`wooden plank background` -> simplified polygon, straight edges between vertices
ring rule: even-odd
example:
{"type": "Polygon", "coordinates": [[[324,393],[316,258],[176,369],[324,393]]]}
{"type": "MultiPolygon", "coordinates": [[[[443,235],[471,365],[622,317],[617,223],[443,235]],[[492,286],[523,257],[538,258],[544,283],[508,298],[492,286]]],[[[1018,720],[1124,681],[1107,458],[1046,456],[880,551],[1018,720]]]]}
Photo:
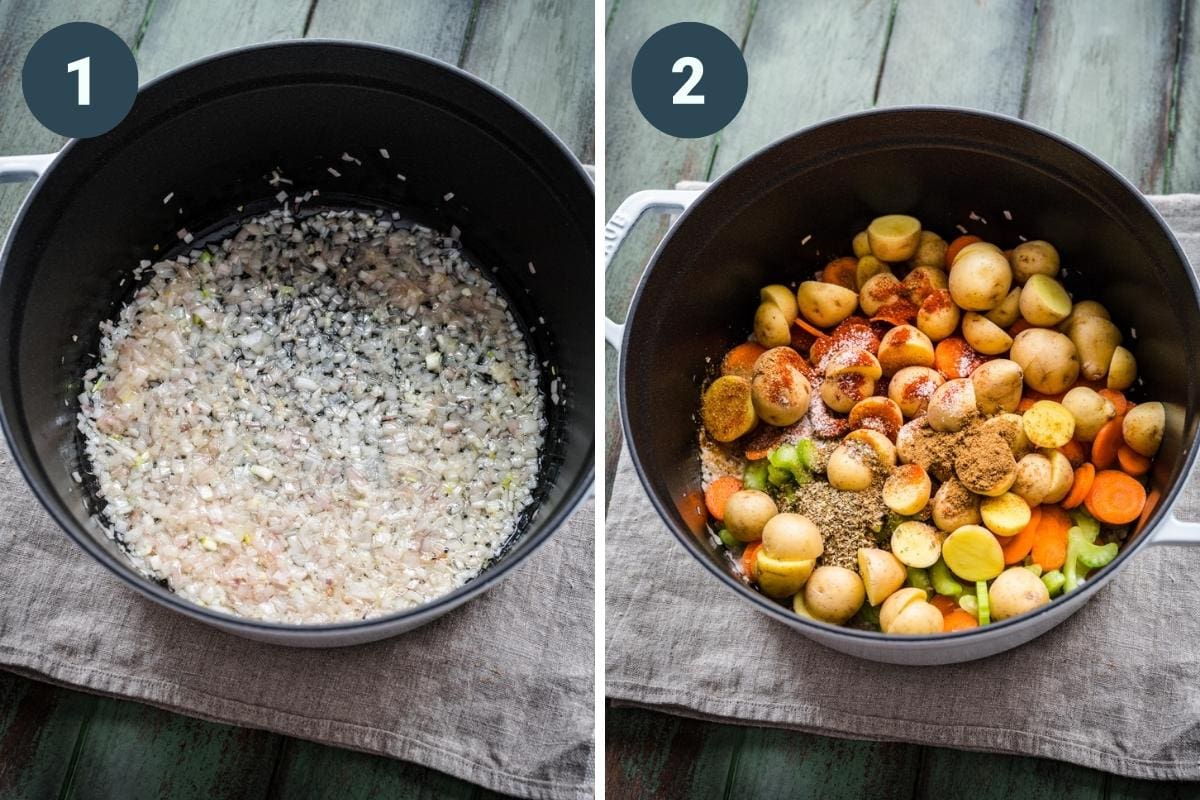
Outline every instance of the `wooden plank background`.
{"type": "MultiPolygon", "coordinates": [[[[683,179],[712,179],[778,137],[829,116],[879,106],[920,103],[967,106],[1021,116],[1074,139],[1109,161],[1146,192],[1200,192],[1200,0],[759,0],[755,3],[678,0],[609,0],[607,26],[606,210],[610,215],[622,198],[639,189],[670,187],[683,179]],[[678,142],[655,131],[634,108],[628,85],[633,58],[642,42],[665,24],[692,19],[717,26],[743,47],[750,74],[750,89],[741,113],[722,133],[703,139],[678,142]]],[[[927,797],[1032,798],[1198,797],[1200,786],[1132,781],[1057,762],[894,744],[845,741],[786,731],[734,727],[621,708],[608,709],[605,756],[609,797],[618,798],[752,797],[891,798],[927,797]]],[[[625,244],[607,275],[606,300],[608,315],[620,321],[649,255],[666,228],[662,219],[644,221],[625,244]]],[[[621,440],[615,390],[615,353],[608,347],[606,471],[610,492],[621,440]]]]}
{"type": "MultiPolygon", "coordinates": [[[[594,158],[594,7],[591,0],[407,0],[393,3],[376,0],[0,0],[0,154],[49,152],[65,141],[41,127],[26,109],[19,87],[24,54],[43,32],[72,20],[92,20],[115,31],[135,50],[142,82],[196,58],[244,44],[304,36],[364,40],[415,50],[462,67],[493,83],[542,118],[582,160],[594,158]]],[[[221,798],[480,798],[496,796],[470,784],[412,764],[296,740],[270,733],[209,723],[129,702],[91,696],[0,672],[0,798],[163,798],[207,800],[221,798]]],[[[26,188],[20,185],[0,185],[0,231],[6,231],[26,188]]]]}

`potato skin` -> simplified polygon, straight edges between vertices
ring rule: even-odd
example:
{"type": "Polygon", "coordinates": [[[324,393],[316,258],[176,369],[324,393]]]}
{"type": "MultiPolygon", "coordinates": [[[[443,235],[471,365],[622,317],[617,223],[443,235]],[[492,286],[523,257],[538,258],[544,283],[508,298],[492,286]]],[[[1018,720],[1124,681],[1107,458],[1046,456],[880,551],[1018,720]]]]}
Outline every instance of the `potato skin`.
{"type": "Polygon", "coordinates": [[[718,442],[731,442],[754,428],[758,420],[753,403],[751,382],[739,376],[726,375],[718,378],[711,383],[702,396],[701,409],[702,422],[709,435],[718,442]]]}
{"type": "Polygon", "coordinates": [[[919,220],[908,215],[892,214],[875,218],[867,227],[868,239],[871,252],[883,261],[894,262],[906,261],[914,256],[919,245],[921,228],[919,220]]]}
{"type": "Polygon", "coordinates": [[[860,609],[865,599],[865,589],[861,579],[854,571],[841,567],[824,565],[817,568],[809,578],[803,589],[804,604],[811,615],[817,619],[837,625],[843,624],[860,609]]]}
{"type": "Polygon", "coordinates": [[[869,278],[860,290],[858,301],[864,314],[872,316],[885,306],[890,304],[904,296],[905,288],[899,279],[889,271],[876,274],[869,278]]]}
{"type": "Polygon", "coordinates": [[[1007,328],[1014,324],[1020,316],[1019,302],[1021,291],[1020,287],[1014,287],[1000,304],[984,315],[987,319],[1002,328],[1007,328]]]}
{"type": "Polygon", "coordinates": [[[909,325],[899,325],[890,329],[884,336],[879,345],[878,360],[885,375],[892,375],[904,368],[912,366],[931,367],[934,362],[934,348],[929,338],[916,327],[909,325]]]}
{"type": "Polygon", "coordinates": [[[1145,457],[1153,457],[1161,445],[1165,430],[1165,406],[1159,401],[1138,404],[1127,412],[1122,427],[1122,433],[1128,446],[1145,457]]]}
{"type": "Polygon", "coordinates": [[[968,312],[963,316],[962,325],[963,336],[971,347],[978,352],[985,355],[1001,355],[1010,349],[1013,339],[1007,332],[986,317],[976,312],[968,312]]]}
{"type": "Polygon", "coordinates": [[[949,290],[956,303],[966,311],[990,311],[1004,301],[1010,290],[1013,276],[1009,263],[996,247],[982,248],[971,245],[959,252],[949,276],[949,290]]]}
{"type": "Polygon", "coordinates": [[[888,395],[900,408],[905,418],[911,419],[926,412],[930,398],[936,389],[946,381],[938,372],[928,367],[912,366],[898,370],[888,383],[888,395]]]}
{"type": "Polygon", "coordinates": [[[832,327],[841,322],[853,313],[858,301],[858,294],[848,289],[834,284],[815,281],[803,281],[797,289],[797,301],[800,314],[809,322],[819,327],[832,327]]]}
{"type": "Polygon", "coordinates": [[[768,521],[778,514],[778,509],[773,499],[764,492],[750,489],[743,489],[731,495],[726,504],[724,523],[727,530],[738,540],[744,542],[756,541],[761,538],[763,530],[768,521]]]}
{"type": "Polygon", "coordinates": [[[997,621],[1020,615],[1050,602],[1048,589],[1040,578],[1024,567],[1017,566],[1008,568],[993,581],[988,592],[991,617],[997,621]]]}
{"type": "Polygon", "coordinates": [[[944,266],[945,254],[949,244],[937,234],[930,231],[922,230],[920,234],[919,243],[916,251],[908,263],[913,267],[927,266],[936,268],[940,270],[944,266]]]}
{"type": "Polygon", "coordinates": [[[812,389],[804,370],[804,361],[798,353],[789,347],[776,347],[765,352],[756,360],[752,384],[752,400],[755,412],[762,421],[774,426],[787,426],[796,422],[806,414],[810,406],[812,389]]]}
{"type": "Polygon", "coordinates": [[[772,302],[765,302],[760,304],[755,314],[753,324],[755,340],[764,347],[769,348],[787,345],[791,342],[791,321],[787,319],[786,313],[776,304],[772,302]]]}
{"type": "Polygon", "coordinates": [[[1075,381],[1079,374],[1080,364],[1075,345],[1069,337],[1055,331],[1039,328],[1031,328],[1021,332],[1014,339],[1008,356],[1022,368],[1025,384],[1034,390],[1043,394],[1057,394],[1066,391],[1075,381]]]}
{"type": "Polygon", "coordinates": [[[976,402],[980,412],[989,415],[1005,412],[1015,412],[1020,402],[1024,385],[1023,372],[1019,364],[1009,359],[995,359],[985,363],[972,372],[970,379],[974,385],[976,402]]]}
{"type": "Polygon", "coordinates": [[[1128,349],[1119,345],[1114,351],[1108,372],[1106,383],[1108,389],[1122,391],[1132,386],[1137,376],[1137,366],[1135,357],[1128,349]]]}
{"type": "Polygon", "coordinates": [[[966,378],[960,378],[948,381],[937,388],[931,396],[927,412],[929,423],[934,430],[942,432],[956,432],[962,430],[977,414],[977,404],[973,380],[966,378]]]}
{"type": "Polygon", "coordinates": [[[1048,242],[1041,240],[1035,240],[1021,243],[1011,251],[1010,261],[1014,277],[1017,283],[1024,285],[1032,275],[1038,274],[1054,277],[1058,274],[1060,266],[1060,256],[1056,249],[1048,242]]]}
{"type": "Polygon", "coordinates": [[[982,520],[980,509],[980,498],[972,493],[956,478],[951,478],[939,487],[932,501],[932,516],[935,526],[946,533],[967,525],[979,524],[982,520]]]}
{"type": "Polygon", "coordinates": [[[1074,319],[1067,329],[1067,334],[1075,346],[1078,353],[1081,374],[1088,380],[1095,380],[1105,377],[1117,347],[1121,344],[1122,338],[1121,332],[1111,321],[1098,316],[1086,316],[1074,319]]]}
{"type": "Polygon", "coordinates": [[[1017,463],[1017,476],[1010,491],[1025,500],[1031,507],[1039,505],[1044,501],[1052,486],[1052,467],[1049,459],[1040,454],[1030,453],[1023,456],[1017,463]]]}
{"type": "Polygon", "coordinates": [[[1112,402],[1089,387],[1078,386],[1073,388],[1063,396],[1061,403],[1071,413],[1075,420],[1074,438],[1084,442],[1092,442],[1103,425],[1116,416],[1116,410],[1112,402]]]}
{"type": "Polygon", "coordinates": [[[952,335],[958,327],[962,312],[955,303],[947,289],[940,289],[932,292],[924,299],[919,308],[917,320],[917,328],[933,341],[939,341],[952,335]]]}

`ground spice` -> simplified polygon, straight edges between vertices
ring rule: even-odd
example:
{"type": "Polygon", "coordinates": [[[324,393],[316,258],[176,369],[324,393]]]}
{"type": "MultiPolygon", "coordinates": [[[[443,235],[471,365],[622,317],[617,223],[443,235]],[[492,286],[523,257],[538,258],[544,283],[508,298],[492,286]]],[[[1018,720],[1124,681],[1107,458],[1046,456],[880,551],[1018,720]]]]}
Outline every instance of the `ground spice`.
{"type": "Polygon", "coordinates": [[[926,416],[921,416],[902,426],[898,435],[896,444],[901,460],[907,463],[915,463],[921,466],[931,475],[942,482],[953,476],[955,458],[961,445],[960,434],[938,432],[931,428],[926,416]]]}
{"type": "Polygon", "coordinates": [[[955,458],[954,469],[959,480],[970,490],[982,494],[987,494],[1015,472],[1016,464],[1010,445],[1001,435],[992,430],[977,425],[966,430],[962,437],[962,444],[955,458]]]}
{"type": "Polygon", "coordinates": [[[796,404],[802,394],[811,394],[811,386],[807,377],[808,366],[804,359],[795,351],[787,347],[777,347],[760,356],[755,365],[754,387],[768,403],[777,406],[788,406],[796,404]]]}
{"type": "Polygon", "coordinates": [[[857,572],[857,553],[860,548],[879,547],[875,536],[882,527],[888,511],[882,500],[883,475],[878,475],[869,487],[859,492],[838,490],[823,480],[817,480],[792,489],[776,498],[781,511],[803,514],[816,524],[824,539],[824,553],[818,561],[819,565],[841,566],[857,572]]]}

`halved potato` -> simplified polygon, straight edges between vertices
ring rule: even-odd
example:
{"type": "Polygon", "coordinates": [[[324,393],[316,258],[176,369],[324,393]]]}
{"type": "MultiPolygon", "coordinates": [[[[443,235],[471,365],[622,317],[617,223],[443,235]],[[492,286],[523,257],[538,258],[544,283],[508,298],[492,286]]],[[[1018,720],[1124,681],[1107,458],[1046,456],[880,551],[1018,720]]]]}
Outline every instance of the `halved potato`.
{"type": "Polygon", "coordinates": [[[763,287],[760,291],[760,303],[773,303],[781,309],[789,325],[798,317],[798,306],[795,294],[790,288],[781,284],[773,284],[763,287]]]}
{"type": "Polygon", "coordinates": [[[888,397],[897,404],[906,418],[912,419],[925,413],[930,399],[935,390],[946,381],[940,373],[928,367],[912,366],[898,370],[888,384],[888,397]]]}
{"type": "Polygon", "coordinates": [[[863,230],[854,236],[852,243],[852,249],[855,256],[860,259],[871,254],[867,230],[863,230]]]}
{"type": "Polygon", "coordinates": [[[1013,325],[1020,316],[1019,302],[1021,291],[1021,287],[1014,287],[1000,304],[985,314],[988,320],[1002,328],[1007,328],[1013,325]]]}
{"type": "Polygon", "coordinates": [[[997,355],[1007,352],[1011,347],[1013,339],[1006,331],[983,315],[973,311],[964,313],[962,321],[962,333],[968,344],[979,353],[986,355],[997,355]]]}
{"type": "MultiPolygon", "coordinates": [[[[842,567],[824,565],[816,569],[805,584],[803,591],[803,606],[813,618],[837,625],[841,625],[851,618],[861,607],[865,599],[865,590],[861,578],[852,570],[842,567]]],[[[798,600],[794,607],[799,608],[798,600]]]]}
{"type": "Polygon", "coordinates": [[[965,487],[957,478],[952,477],[940,486],[934,496],[932,503],[932,518],[935,525],[942,531],[952,531],[966,525],[979,524],[982,519],[980,512],[980,498],[965,487]]]}
{"type": "Polygon", "coordinates": [[[964,525],[953,532],[947,537],[942,546],[942,555],[947,565],[956,576],[969,581],[991,580],[999,575],[1004,569],[1004,556],[1001,546],[993,534],[987,529],[978,525],[964,525]]]}
{"type": "Polygon", "coordinates": [[[1078,354],[1081,374],[1088,380],[1095,380],[1105,377],[1116,350],[1122,341],[1122,334],[1115,324],[1108,320],[1098,316],[1086,316],[1073,320],[1066,330],[1067,334],[1075,346],[1078,354]]]}
{"type": "Polygon", "coordinates": [[[986,497],[981,502],[980,510],[984,525],[997,536],[1014,536],[1025,528],[1031,520],[1031,508],[1024,498],[1013,492],[1008,492],[996,497],[986,497]]]}
{"type": "Polygon", "coordinates": [[[933,341],[939,341],[953,335],[959,324],[961,313],[947,289],[939,289],[930,293],[920,305],[916,323],[919,330],[933,341]]]}
{"type": "Polygon", "coordinates": [[[920,233],[918,248],[908,263],[912,267],[931,266],[941,271],[944,266],[946,252],[948,248],[948,243],[937,234],[923,229],[920,233]]]}
{"type": "Polygon", "coordinates": [[[1080,372],[1080,363],[1075,344],[1066,336],[1055,331],[1041,328],[1030,328],[1019,333],[1014,339],[1008,357],[1022,367],[1025,384],[1035,391],[1050,395],[1064,392],[1073,385],[1080,372]]]}
{"type": "Polygon", "coordinates": [[[897,404],[889,398],[878,396],[873,396],[864,399],[855,404],[849,414],[849,422],[852,429],[866,428],[877,431],[888,437],[891,441],[895,442],[900,428],[904,423],[903,413],[897,404]]]}
{"type": "Polygon", "coordinates": [[[894,512],[906,516],[912,516],[922,511],[929,502],[932,489],[932,483],[926,471],[919,464],[904,464],[895,468],[885,481],[882,492],[882,497],[885,505],[894,512]]]}
{"type": "Polygon", "coordinates": [[[1050,400],[1041,400],[1034,403],[1022,416],[1025,433],[1031,442],[1038,447],[1055,449],[1065,446],[1075,434],[1075,420],[1070,411],[1061,404],[1050,400]]]}
{"type": "Polygon", "coordinates": [[[795,513],[780,513],[770,518],[762,530],[763,551],[776,559],[787,561],[817,560],[823,553],[823,540],[820,530],[808,517],[795,513]]]}
{"type": "Polygon", "coordinates": [[[1122,346],[1117,346],[1114,351],[1108,371],[1107,380],[1107,388],[1118,391],[1122,391],[1132,386],[1137,376],[1137,370],[1136,359],[1130,351],[1122,346]]]}
{"type": "Polygon", "coordinates": [[[1025,500],[1030,507],[1040,505],[1050,492],[1053,485],[1051,461],[1043,455],[1036,453],[1028,453],[1020,458],[1017,464],[1017,471],[1016,478],[1010,491],[1025,500]]]}
{"type": "Polygon", "coordinates": [[[732,375],[725,375],[714,380],[705,391],[702,397],[701,415],[704,426],[710,436],[717,442],[730,442],[747,433],[754,428],[758,420],[753,404],[751,382],[743,378],[732,375]]]}
{"type": "Polygon", "coordinates": [[[843,321],[854,312],[858,304],[859,295],[848,289],[834,284],[815,281],[806,281],[801,283],[797,290],[797,299],[799,311],[807,321],[819,327],[832,327],[843,321]]]}
{"type": "Polygon", "coordinates": [[[866,447],[872,451],[878,464],[886,470],[897,465],[897,451],[895,446],[889,438],[879,431],[863,428],[851,432],[844,437],[843,442],[866,447]]]}
{"type": "Polygon", "coordinates": [[[760,304],[755,314],[753,326],[755,340],[764,347],[769,348],[789,345],[791,341],[791,322],[783,310],[773,302],[765,302],[760,304]]]}
{"type": "Polygon", "coordinates": [[[905,261],[913,257],[920,243],[921,224],[916,218],[905,215],[894,214],[880,217],[872,221],[867,230],[869,245],[872,254],[884,261],[895,262],[905,261]]]}
{"type": "Polygon", "coordinates": [[[967,378],[961,378],[948,381],[937,388],[930,399],[927,413],[930,426],[937,431],[947,433],[960,431],[978,415],[977,403],[973,380],[967,378]]]}
{"type": "Polygon", "coordinates": [[[1153,457],[1160,447],[1165,431],[1165,406],[1159,401],[1138,404],[1127,412],[1122,427],[1122,431],[1126,444],[1138,453],[1147,457],[1153,457]]]}
{"type": "Polygon", "coordinates": [[[856,404],[864,399],[873,395],[875,386],[875,381],[861,374],[848,373],[826,378],[821,383],[820,392],[823,403],[830,409],[838,413],[849,413],[856,404]]]}
{"type": "Polygon", "coordinates": [[[740,542],[751,542],[760,539],[765,526],[779,511],[773,499],[764,492],[751,489],[743,489],[731,495],[727,501],[723,520],[726,530],[740,542]]]}
{"type": "Polygon", "coordinates": [[[948,288],[948,277],[945,272],[935,266],[918,266],[907,274],[902,281],[907,291],[909,300],[919,307],[932,292],[948,288]]]}
{"type": "Polygon", "coordinates": [[[1061,403],[1074,418],[1075,424],[1074,437],[1082,442],[1092,442],[1101,428],[1116,415],[1116,409],[1111,401],[1089,387],[1077,386],[1068,391],[1063,397],[1061,403]]]}
{"type": "Polygon", "coordinates": [[[885,306],[895,302],[903,297],[906,291],[901,281],[890,272],[881,272],[869,278],[862,286],[859,293],[858,301],[864,314],[872,316],[885,306]]]}
{"type": "Polygon", "coordinates": [[[1051,467],[1051,485],[1043,499],[1043,503],[1055,504],[1062,501],[1070,491],[1074,481],[1074,470],[1067,456],[1057,449],[1043,449],[1038,452],[1050,461],[1051,467]]]}
{"type": "Polygon", "coordinates": [[[938,608],[928,602],[919,600],[908,604],[892,619],[888,628],[884,632],[893,635],[929,635],[940,633],[944,630],[944,618],[938,608]]]}
{"type": "Polygon", "coordinates": [[[890,552],[876,548],[860,548],[857,552],[859,571],[865,589],[867,600],[872,606],[878,605],[903,586],[907,575],[904,565],[890,552]]]}
{"type": "Polygon", "coordinates": [[[926,602],[928,596],[923,588],[907,587],[898,590],[885,599],[880,609],[880,628],[886,633],[891,627],[893,622],[906,607],[912,604],[920,602],[926,602]]]}
{"type": "Polygon", "coordinates": [[[1022,289],[1019,302],[1019,306],[1022,317],[1033,326],[1053,327],[1067,318],[1071,314],[1072,301],[1064,287],[1055,279],[1043,274],[1035,274],[1030,277],[1022,289]]]}
{"type": "Polygon", "coordinates": [[[868,253],[859,258],[856,270],[856,284],[860,292],[870,279],[880,274],[891,272],[891,268],[886,264],[868,253]]]}
{"type": "Polygon", "coordinates": [[[1008,359],[994,359],[983,364],[972,372],[970,379],[974,385],[976,402],[980,412],[988,415],[1004,412],[1015,412],[1019,405],[1023,389],[1023,373],[1018,363],[1008,359]]]}
{"type": "Polygon", "coordinates": [[[934,361],[934,348],[929,338],[917,328],[911,325],[899,325],[890,329],[881,340],[878,353],[878,359],[885,375],[891,375],[908,366],[932,367],[934,361]]]}
{"type": "Polygon", "coordinates": [[[892,535],[890,543],[893,555],[905,565],[917,568],[926,568],[935,564],[940,556],[944,535],[933,526],[917,521],[906,521],[897,526],[892,535]]]}
{"type": "Polygon", "coordinates": [[[862,491],[869,487],[874,479],[874,466],[868,458],[864,449],[841,443],[831,454],[826,465],[826,474],[829,484],[837,489],[845,491],[862,491]]]}

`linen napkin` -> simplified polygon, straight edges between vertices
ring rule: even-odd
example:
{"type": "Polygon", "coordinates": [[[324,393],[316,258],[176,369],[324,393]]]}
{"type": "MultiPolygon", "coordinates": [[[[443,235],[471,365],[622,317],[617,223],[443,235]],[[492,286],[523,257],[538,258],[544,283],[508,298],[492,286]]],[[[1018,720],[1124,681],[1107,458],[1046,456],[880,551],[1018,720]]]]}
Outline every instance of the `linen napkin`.
{"type": "MultiPolygon", "coordinates": [[[[627,453],[621,455],[606,526],[606,693],[614,702],[716,721],[789,728],[833,736],[898,741],[1053,758],[1137,778],[1200,780],[1200,617],[1194,599],[1200,584],[1200,548],[1149,546],[1079,612],[1052,631],[1014,650],[971,663],[933,667],[905,667],[864,661],[826,649],[744,604],[691,559],[657,517],[633,470],[627,453]]],[[[1200,263],[1200,194],[1150,198],[1182,242],[1193,265],[1200,263]]],[[[1200,482],[1193,473],[1176,510],[1182,519],[1200,519],[1200,482]]]]}
{"type": "Polygon", "coordinates": [[[0,449],[0,666],[53,682],[147,703],[192,716],[265,730],[412,761],[507,794],[552,800],[593,798],[593,542],[594,504],[592,500],[507,579],[478,598],[422,628],[390,640],[348,648],[310,650],[259,644],[211,628],[146,600],[95,563],[52,522],[25,485],[6,448],[0,449]]]}

